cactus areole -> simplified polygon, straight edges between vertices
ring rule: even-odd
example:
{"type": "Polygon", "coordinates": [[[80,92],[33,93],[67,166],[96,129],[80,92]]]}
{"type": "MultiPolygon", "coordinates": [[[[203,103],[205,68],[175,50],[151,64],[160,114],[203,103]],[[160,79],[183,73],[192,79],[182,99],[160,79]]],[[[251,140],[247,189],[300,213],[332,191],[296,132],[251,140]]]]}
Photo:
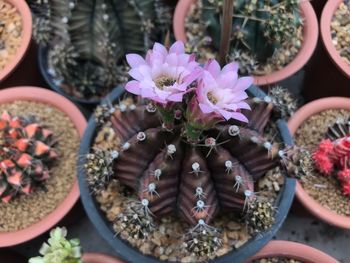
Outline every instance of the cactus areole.
{"type": "Polygon", "coordinates": [[[154,218],[161,218],[166,215],[175,214],[185,220],[190,226],[188,233],[184,233],[184,245],[198,256],[209,255],[222,246],[219,231],[210,225],[217,215],[223,212],[233,212],[242,217],[254,232],[265,231],[273,225],[275,214],[272,202],[258,195],[254,183],[268,171],[280,165],[285,156],[284,150],[279,149],[278,144],[265,138],[263,132],[272,114],[273,104],[270,97],[260,98],[248,98],[246,91],[254,81],[251,77],[239,77],[237,63],[231,63],[221,68],[217,61],[211,59],[202,67],[197,63],[194,56],[185,53],[183,42],[177,41],[168,50],[157,42],[144,58],[135,54],[127,54],[127,60],[131,68],[129,73],[133,79],[126,84],[125,89],[140,97],[132,104],[121,103],[114,107],[103,106],[98,108],[95,115],[96,121],[100,125],[107,117],[121,141],[118,151],[114,149],[107,154],[95,150],[87,156],[85,166],[87,178],[93,173],[95,179],[91,186],[99,185],[107,176],[117,180],[137,193],[139,200],[133,215],[123,217],[125,221],[139,222],[139,235],[145,238],[152,227],[154,218]],[[103,180],[98,181],[98,171],[102,171],[100,176],[103,180]],[[109,163],[113,169],[108,168],[109,163]]]}

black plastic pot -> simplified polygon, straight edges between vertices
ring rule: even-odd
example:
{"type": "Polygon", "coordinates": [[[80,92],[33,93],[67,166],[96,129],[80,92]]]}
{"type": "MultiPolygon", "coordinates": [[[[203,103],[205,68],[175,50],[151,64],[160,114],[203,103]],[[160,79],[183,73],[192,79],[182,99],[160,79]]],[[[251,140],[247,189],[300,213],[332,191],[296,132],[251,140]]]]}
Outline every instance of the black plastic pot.
{"type": "Polygon", "coordinates": [[[58,85],[56,85],[54,80],[52,76],[49,74],[48,69],[48,58],[47,60],[48,52],[48,47],[44,46],[39,46],[38,51],[38,60],[40,71],[45,80],[51,89],[57,92],[74,102],[80,104],[85,107],[89,109],[93,108],[97,105],[101,103],[102,99],[95,99],[87,100],[89,99],[78,98],[69,94],[65,91],[58,85]]]}
{"type": "MultiPolygon", "coordinates": [[[[99,205],[91,194],[85,179],[85,173],[83,168],[84,164],[84,158],[80,158],[78,165],[78,175],[81,197],[84,207],[89,218],[100,234],[111,246],[120,257],[128,262],[139,263],[155,263],[164,262],[150,256],[146,256],[115,235],[110,223],[102,211],[100,210],[99,205]]],[[[211,262],[224,263],[222,262],[233,263],[231,262],[239,263],[244,262],[250,257],[259,251],[277,232],[286,218],[294,197],[295,187],[296,183],[295,179],[287,178],[284,186],[277,200],[278,206],[275,224],[267,231],[260,234],[250,239],[247,243],[237,250],[233,250],[225,255],[214,260],[211,262]]],[[[96,125],[93,115],[89,121],[88,125],[81,143],[79,156],[84,156],[89,153],[91,146],[96,134],[96,125]]],[[[293,142],[285,121],[279,119],[278,126],[285,143],[291,145],[293,142]]],[[[123,93],[123,89],[119,88],[112,91],[110,95],[106,97],[105,102],[116,102],[123,93]]],[[[267,95],[257,87],[250,87],[249,92],[254,96],[263,98],[267,95]]]]}

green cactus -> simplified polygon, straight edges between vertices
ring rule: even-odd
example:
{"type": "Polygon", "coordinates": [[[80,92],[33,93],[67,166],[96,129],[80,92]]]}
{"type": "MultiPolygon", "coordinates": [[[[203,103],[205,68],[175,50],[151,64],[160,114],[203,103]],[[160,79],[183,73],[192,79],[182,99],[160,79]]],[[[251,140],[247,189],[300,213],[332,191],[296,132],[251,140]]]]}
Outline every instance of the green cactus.
{"type": "Polygon", "coordinates": [[[49,72],[57,83],[72,95],[82,98],[89,99],[102,97],[117,85],[127,81],[126,73],[127,69],[124,62],[125,53],[144,53],[156,39],[160,42],[160,37],[164,35],[169,28],[171,19],[171,7],[159,0],[79,0],[27,0],[32,10],[34,21],[34,36],[38,43],[49,46],[48,58],[49,72]]]}
{"type": "Polygon", "coordinates": [[[82,263],[81,256],[81,250],[80,243],[79,239],[74,239],[68,240],[66,239],[67,233],[67,229],[58,227],[50,231],[50,237],[47,243],[45,242],[42,246],[39,252],[42,256],[34,257],[29,259],[29,263],[82,263]]]}
{"type": "MultiPolygon", "coordinates": [[[[251,57],[248,63],[250,68],[256,59],[260,63],[265,63],[274,54],[275,50],[281,47],[284,43],[295,41],[297,38],[298,30],[302,23],[299,5],[300,0],[238,0],[234,2],[230,50],[228,57],[236,57],[237,52],[249,53],[251,57]]],[[[212,45],[218,51],[220,44],[220,21],[222,10],[223,0],[203,0],[202,15],[202,19],[206,24],[206,32],[212,39],[212,45]]],[[[245,62],[243,64],[243,72],[245,62]]],[[[248,69],[246,73],[250,73],[248,69]]]]}

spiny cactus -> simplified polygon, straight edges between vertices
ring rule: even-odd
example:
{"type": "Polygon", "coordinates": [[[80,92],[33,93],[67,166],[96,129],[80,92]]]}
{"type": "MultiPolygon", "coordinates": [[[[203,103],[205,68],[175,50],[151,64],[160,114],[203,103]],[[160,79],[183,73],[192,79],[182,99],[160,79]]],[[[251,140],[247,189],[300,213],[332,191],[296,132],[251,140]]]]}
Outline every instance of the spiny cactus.
{"type": "Polygon", "coordinates": [[[51,131],[39,124],[32,118],[13,117],[7,112],[3,112],[0,118],[0,197],[3,202],[8,202],[19,193],[29,194],[44,181],[49,178],[49,164],[58,157],[57,153],[53,147],[56,142],[51,131]]]}
{"type": "Polygon", "coordinates": [[[58,227],[50,231],[50,237],[47,243],[45,242],[42,246],[39,252],[42,256],[34,257],[29,259],[29,263],[82,263],[81,256],[81,250],[80,243],[79,239],[73,239],[69,240],[66,238],[67,234],[67,229],[63,227],[62,229],[58,227]]]}
{"type": "MultiPolygon", "coordinates": [[[[235,213],[246,218],[246,223],[256,232],[267,230],[274,222],[274,207],[266,197],[260,196],[254,183],[272,169],[282,164],[287,155],[284,151],[279,149],[279,144],[264,137],[264,130],[272,115],[274,106],[270,97],[248,99],[245,90],[254,82],[252,77],[238,77],[238,65],[232,62],[222,69],[216,60],[210,60],[202,67],[194,60],[194,56],[184,53],[184,44],[176,41],[168,50],[157,42],[144,60],[141,56],[134,54],[127,55],[127,60],[132,68],[133,75],[139,77],[126,83],[125,89],[144,98],[137,100],[125,100],[114,106],[103,106],[98,109],[95,118],[99,125],[108,122],[117,136],[119,148],[114,150],[113,162],[102,157],[101,164],[110,163],[108,171],[113,171],[112,179],[116,179],[123,185],[133,190],[138,195],[138,201],[133,203],[132,210],[123,212],[122,216],[116,218],[117,222],[127,229],[132,237],[147,238],[143,233],[149,233],[153,228],[154,217],[160,218],[173,213],[181,217],[192,227],[184,236],[185,246],[195,254],[201,256],[207,256],[215,251],[221,246],[220,231],[210,225],[215,217],[224,211],[235,213]],[[146,74],[138,75],[141,71],[146,74]]],[[[90,167],[97,167],[95,172],[103,176],[95,158],[88,154],[86,165],[86,174],[88,179],[97,176],[90,167]]]]}
{"type": "Polygon", "coordinates": [[[298,107],[298,103],[297,101],[289,91],[289,90],[280,86],[275,86],[269,89],[269,96],[272,98],[272,102],[276,108],[280,116],[279,117],[287,120],[294,114],[298,107]]]}
{"type": "MultiPolygon", "coordinates": [[[[202,239],[216,240],[215,245],[201,249],[217,248],[221,242],[217,235],[213,236],[218,231],[211,228],[209,224],[220,211],[234,211],[238,214],[248,212],[250,218],[247,222],[257,231],[269,228],[274,222],[274,210],[271,204],[262,199],[254,191],[254,182],[272,168],[278,165],[280,158],[277,145],[264,139],[262,132],[271,115],[272,105],[262,100],[255,102],[251,100],[252,113],[244,112],[251,121],[248,126],[243,126],[226,123],[215,128],[202,135],[203,139],[195,144],[184,142],[184,130],[177,126],[171,131],[163,130],[160,118],[159,111],[147,105],[140,104],[118,107],[110,119],[116,132],[122,140],[121,150],[114,161],[113,178],[117,179],[123,184],[133,189],[138,195],[140,200],[138,210],[134,210],[134,214],[142,213],[144,220],[151,222],[153,216],[159,218],[172,213],[177,213],[196,229],[189,233],[187,246],[195,249],[202,239]],[[203,232],[209,235],[199,235],[203,232]],[[198,240],[198,244],[193,240],[198,240]]],[[[129,213],[117,218],[126,226],[132,224],[127,219],[133,216],[129,213]]],[[[86,171],[89,178],[90,173],[86,171]]]]}
{"type": "Polygon", "coordinates": [[[128,70],[124,63],[124,55],[128,52],[144,53],[153,41],[161,38],[169,28],[171,19],[171,8],[159,0],[128,0],[124,1],[114,0],[82,0],[78,1],[72,0],[27,0],[32,10],[34,19],[34,37],[40,44],[47,45],[49,49],[48,54],[49,71],[58,86],[62,87],[66,92],[79,98],[91,99],[103,97],[114,87],[127,81],[126,74],[128,70]]]}
{"type": "Polygon", "coordinates": [[[338,120],[334,125],[330,126],[327,135],[328,139],[321,141],[317,150],[313,155],[313,160],[314,158],[316,168],[323,174],[328,175],[335,173],[342,186],[342,188],[344,195],[350,196],[350,119],[348,120],[338,120]]]}
{"type": "MultiPolygon", "coordinates": [[[[256,64],[266,63],[268,59],[272,57],[277,49],[281,47],[286,43],[295,43],[296,48],[300,47],[298,32],[302,22],[299,5],[300,0],[239,0],[234,2],[234,8],[232,19],[232,30],[231,35],[230,50],[228,57],[231,61],[235,60],[241,63],[241,74],[257,74],[256,68],[256,64]],[[242,58],[237,54],[243,54],[242,58]]],[[[199,0],[203,3],[200,5],[202,21],[204,22],[205,26],[206,35],[210,36],[212,40],[211,44],[214,49],[218,51],[220,44],[221,27],[220,23],[223,6],[223,0],[199,0]]]]}

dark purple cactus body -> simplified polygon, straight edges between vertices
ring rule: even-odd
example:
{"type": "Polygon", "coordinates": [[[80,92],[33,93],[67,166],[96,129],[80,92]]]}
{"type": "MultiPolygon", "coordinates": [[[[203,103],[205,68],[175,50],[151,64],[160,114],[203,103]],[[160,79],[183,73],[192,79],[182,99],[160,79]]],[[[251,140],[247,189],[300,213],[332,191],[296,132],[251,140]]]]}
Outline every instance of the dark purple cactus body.
{"type": "Polygon", "coordinates": [[[111,118],[113,128],[121,140],[121,150],[118,157],[114,162],[114,176],[123,184],[133,189],[137,194],[142,205],[146,208],[156,217],[160,218],[170,213],[177,214],[192,226],[204,223],[208,225],[221,210],[242,213],[251,199],[255,199],[254,182],[271,169],[277,166],[280,160],[278,153],[278,147],[264,138],[262,132],[271,116],[273,106],[269,101],[251,100],[250,104],[253,110],[246,113],[250,120],[249,124],[244,126],[238,123],[222,123],[213,129],[203,132],[200,143],[190,143],[182,136],[183,132],[182,127],[176,127],[171,132],[163,128],[157,111],[152,106],[139,104],[131,107],[119,107],[111,118]]]}

